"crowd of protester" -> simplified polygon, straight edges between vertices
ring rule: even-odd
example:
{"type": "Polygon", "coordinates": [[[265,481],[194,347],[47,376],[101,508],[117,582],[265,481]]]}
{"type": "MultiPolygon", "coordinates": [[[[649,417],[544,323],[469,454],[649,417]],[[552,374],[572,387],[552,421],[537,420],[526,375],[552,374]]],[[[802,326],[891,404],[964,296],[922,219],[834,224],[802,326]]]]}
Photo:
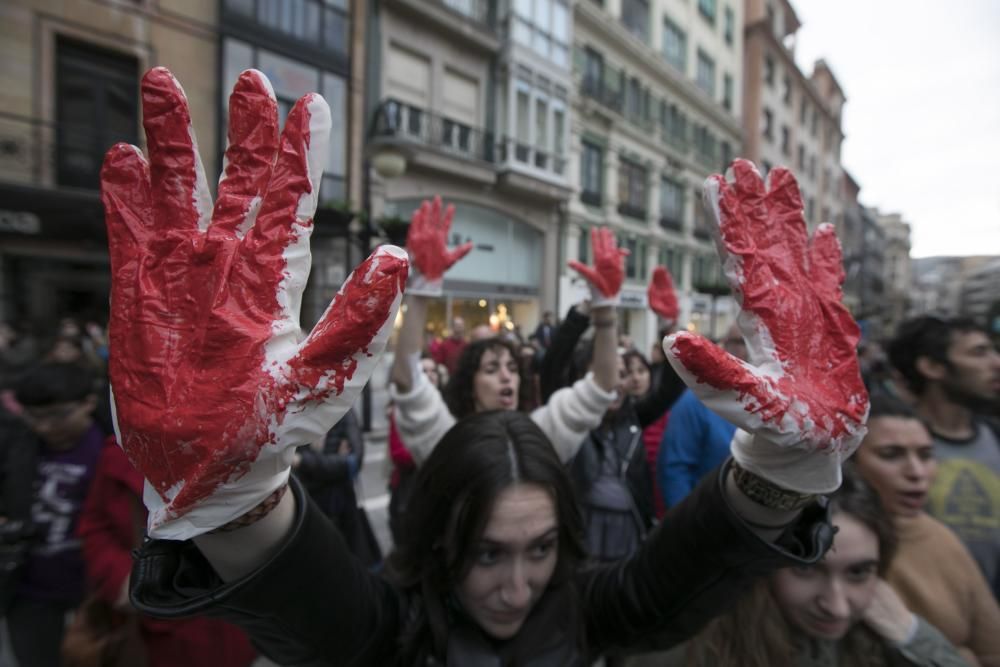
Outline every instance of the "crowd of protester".
{"type": "MultiPolygon", "coordinates": [[[[425,201],[414,215],[406,245],[413,273],[402,297],[406,262],[400,249],[378,249],[360,274],[367,298],[349,302],[278,366],[220,369],[224,391],[249,382],[254,405],[234,433],[200,413],[171,412],[172,423],[140,423],[114,433],[143,392],[110,401],[108,338],[101,325],[64,319],[43,342],[14,326],[0,325],[0,598],[11,651],[21,667],[138,665],[247,667],[265,656],[289,667],[332,664],[477,665],[670,665],[1000,667],[1000,354],[984,329],[974,321],[923,316],[904,322],[884,345],[864,340],[854,356],[858,328],[840,303],[842,268],[831,229],[809,239],[809,260],[797,255],[807,244],[791,174],[775,168],[770,188],[787,194],[767,212],[756,169],[738,159],[733,182],[710,181],[723,253],[771,244],[731,278],[741,287],[765,274],[767,289],[742,291],[740,323],[700,355],[654,345],[648,357],[618,330],[624,254],[607,228],[592,230],[592,266],[570,262],[591,293],[560,320],[545,312],[531,336],[453,319],[446,338],[428,337],[428,306],[441,295],[444,273],[472,247],[446,248],[453,209],[425,201]],[[396,339],[389,388],[390,524],[395,548],[383,555],[354,488],[366,458],[364,437],[346,399],[361,390],[352,375],[379,352],[372,321],[389,330],[401,298],[406,311],[396,339]],[[794,400],[843,381],[822,397],[833,405],[807,404],[803,421],[773,417],[759,399],[763,378],[781,377],[794,400]],[[157,491],[146,448],[154,440],[170,450],[157,460],[187,468],[173,489],[157,491]],[[214,465],[225,472],[187,506],[173,504],[190,480],[214,465]],[[799,320],[806,352],[828,356],[794,358],[797,331],[779,330],[796,307],[829,321],[799,320]],[[277,442],[283,420],[316,437],[277,442]],[[281,379],[295,379],[288,396],[261,395],[281,379]],[[784,366],[763,369],[766,346],[784,366]],[[782,281],[806,265],[812,273],[788,285],[782,281]],[[836,450],[858,451],[841,469],[836,450]],[[246,472],[263,460],[270,468],[256,475],[246,472]],[[734,382],[712,373],[724,363],[734,382]]],[[[254,161],[256,177],[219,185],[229,196],[210,228],[219,247],[240,242],[236,200],[260,201],[236,188],[271,182],[252,233],[262,248],[221,255],[227,268],[260,251],[255,278],[277,280],[281,307],[294,308],[302,265],[276,240],[307,207],[314,142],[300,140],[323,123],[321,99],[308,98],[289,112],[281,157],[254,161]],[[282,258],[281,271],[263,271],[266,256],[282,258]]],[[[192,213],[166,174],[193,178],[183,159],[187,105],[175,79],[160,67],[147,74],[142,101],[173,121],[169,142],[149,123],[154,196],[139,151],[112,149],[103,172],[113,263],[157,256],[171,244],[149,243],[140,219],[153,204],[192,213]]],[[[276,106],[263,74],[241,74],[233,108],[236,146],[226,160],[278,151],[276,106]]],[[[678,323],[677,300],[667,272],[658,267],[646,294],[668,337],[678,323]]],[[[176,369],[114,350],[123,371],[162,385],[176,369]]],[[[261,349],[298,323],[241,321],[237,344],[260,330],[261,349]]],[[[251,309],[250,299],[219,299],[209,307],[251,309]]],[[[118,334],[143,327],[118,310],[118,334]]],[[[169,261],[172,280],[191,267],[169,261]]],[[[120,296],[127,269],[113,275],[120,296]]]]}
{"type": "MultiPolygon", "coordinates": [[[[820,564],[783,570],[756,585],[693,638],[670,651],[631,657],[607,655],[608,664],[658,665],[889,664],[963,664],[949,658],[949,645],[970,665],[1000,665],[1000,428],[1000,357],[985,331],[971,320],[921,317],[904,322],[885,349],[867,340],[860,355],[872,401],[866,438],[849,466],[845,487],[832,498],[833,524],[839,528],[832,551],[820,564]]],[[[100,326],[65,320],[44,346],[4,325],[2,344],[2,411],[0,415],[0,533],[3,539],[2,604],[12,650],[22,665],[91,664],[71,660],[104,644],[80,631],[81,617],[95,618],[122,661],[141,653],[145,665],[250,665],[256,654],[243,631],[218,619],[162,620],[136,614],[127,598],[132,550],[141,544],[144,522],[142,478],[115,444],[106,394],[107,343],[100,326]],[[125,636],[142,639],[139,648],[121,640],[125,636]]],[[[660,521],[727,457],[736,427],[710,411],[682,384],[660,353],[649,360],[611,330],[599,338],[601,315],[582,302],[557,324],[548,316],[527,342],[512,332],[466,339],[458,317],[444,342],[426,338],[416,367],[408,367],[406,338],[399,341],[389,416],[390,492],[389,519],[394,539],[406,530],[408,500],[417,470],[456,419],[498,408],[525,410],[563,442],[555,446],[577,489],[586,557],[594,563],[618,561],[636,552],[660,521]],[[594,409],[588,391],[604,402],[597,425],[579,437],[554,410],[594,409]],[[613,362],[594,372],[599,345],[613,362]],[[431,396],[415,403],[415,386],[431,396]]],[[[293,472],[365,566],[379,569],[383,558],[352,484],[364,463],[364,437],[350,411],[325,438],[302,447],[294,457],[293,472]]],[[[743,340],[735,326],[718,342],[733,355],[744,356],[743,340]]],[[[411,299],[409,335],[426,327],[411,299]]]]}

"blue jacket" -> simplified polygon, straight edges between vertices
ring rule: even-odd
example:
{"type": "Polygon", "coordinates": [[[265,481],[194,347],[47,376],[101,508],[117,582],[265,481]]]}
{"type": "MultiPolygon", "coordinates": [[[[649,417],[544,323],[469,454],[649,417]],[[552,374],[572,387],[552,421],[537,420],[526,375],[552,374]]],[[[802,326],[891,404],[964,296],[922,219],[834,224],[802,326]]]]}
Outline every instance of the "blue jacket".
{"type": "Polygon", "coordinates": [[[672,407],[669,418],[658,453],[656,473],[666,506],[671,507],[677,504],[693,490],[701,478],[724,461],[730,455],[730,444],[736,428],[703,405],[690,390],[686,390],[672,407]]]}

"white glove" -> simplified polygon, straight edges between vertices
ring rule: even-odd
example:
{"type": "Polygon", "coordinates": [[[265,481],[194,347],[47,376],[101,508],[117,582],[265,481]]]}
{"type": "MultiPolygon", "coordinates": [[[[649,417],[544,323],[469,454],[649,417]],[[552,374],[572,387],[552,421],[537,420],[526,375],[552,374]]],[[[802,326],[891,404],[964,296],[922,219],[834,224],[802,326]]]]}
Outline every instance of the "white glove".
{"type": "Polygon", "coordinates": [[[109,373],[111,377],[116,434],[127,456],[148,481],[144,492],[150,536],[178,540],[206,533],[245,514],[286,483],[295,448],[324,435],[350,407],[379,359],[400,303],[408,267],[404,251],[384,245],[354,271],[307,338],[299,328],[299,309],[311,262],[309,242],[331,124],[329,108],[319,95],[305,95],[290,112],[279,141],[276,101],[267,77],[251,69],[241,75],[230,98],[229,144],[217,201],[212,205],[193,134],[186,97],[169,70],[157,67],[143,76],[142,97],[149,163],[137,147],[120,144],[108,151],[101,174],[112,270],[109,373]]]}
{"type": "Polygon", "coordinates": [[[669,335],[662,345],[671,364],[696,395],[713,411],[754,436],[734,439],[733,454],[742,467],[784,488],[803,493],[828,493],[840,486],[840,464],[854,452],[864,435],[869,402],[856,357],[859,328],[841,302],[842,265],[839,245],[831,225],[821,225],[808,240],[799,192],[793,176],[783,168],[773,169],[768,192],[752,163],[738,159],[733,163],[734,183],[716,174],[705,182],[705,199],[717,222],[717,244],[727,279],[742,308],[737,323],[747,343],[748,360],[737,359],[700,336],[686,332],[669,335]]]}

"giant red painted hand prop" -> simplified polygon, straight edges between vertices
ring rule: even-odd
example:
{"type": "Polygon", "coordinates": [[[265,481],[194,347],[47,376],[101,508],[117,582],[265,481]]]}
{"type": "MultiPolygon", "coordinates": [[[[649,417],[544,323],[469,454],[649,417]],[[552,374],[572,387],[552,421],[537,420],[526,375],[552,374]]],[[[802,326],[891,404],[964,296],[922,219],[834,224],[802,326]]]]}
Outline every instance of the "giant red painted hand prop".
{"type": "Polygon", "coordinates": [[[820,225],[809,240],[797,183],[790,172],[780,167],[772,170],[768,190],[752,164],[740,159],[732,164],[733,183],[718,174],[705,181],[705,200],[718,222],[718,247],[728,281],[742,308],[737,322],[747,343],[748,362],[742,362],[701,337],[685,332],[666,337],[663,347],[672,365],[698,396],[717,413],[753,435],[734,439],[733,454],[743,467],[786,488],[809,493],[827,493],[840,485],[840,463],[854,451],[865,434],[868,399],[860,374],[856,353],[859,329],[840,299],[844,276],[839,245],[831,225],[820,225]]]}
{"type": "Polygon", "coordinates": [[[424,200],[421,205],[412,215],[408,230],[406,244],[415,270],[412,272],[407,292],[411,294],[436,297],[442,295],[444,274],[456,263],[472,250],[473,244],[468,242],[450,251],[447,248],[447,239],[454,214],[454,206],[450,205],[443,211],[441,197],[436,195],[433,201],[424,200]]]}
{"type": "Polygon", "coordinates": [[[569,260],[568,265],[586,280],[591,292],[591,306],[596,307],[614,305],[618,304],[622,285],[624,281],[624,258],[629,254],[629,250],[618,248],[612,231],[607,228],[591,228],[591,246],[595,265],[591,267],[575,260],[569,260]]]}
{"type": "Polygon", "coordinates": [[[654,269],[652,281],[647,289],[647,298],[650,308],[665,321],[667,326],[671,327],[676,323],[679,313],[678,302],[671,275],[665,267],[658,266],[654,269]]]}
{"type": "Polygon", "coordinates": [[[354,271],[308,337],[299,328],[299,309],[310,266],[309,240],[331,123],[328,106],[319,95],[306,95],[292,108],[279,138],[276,102],[270,84],[260,72],[243,72],[230,97],[229,138],[224,172],[213,208],[195,141],[185,94],[169,71],[157,67],[142,80],[143,120],[149,152],[148,163],[138,148],[120,143],[107,153],[101,175],[112,269],[109,367],[119,443],[148,482],[144,493],[152,536],[181,540],[210,530],[246,513],[286,482],[294,448],[322,436],[349,408],[383,350],[405,284],[408,264],[402,249],[382,247],[354,271]]]}

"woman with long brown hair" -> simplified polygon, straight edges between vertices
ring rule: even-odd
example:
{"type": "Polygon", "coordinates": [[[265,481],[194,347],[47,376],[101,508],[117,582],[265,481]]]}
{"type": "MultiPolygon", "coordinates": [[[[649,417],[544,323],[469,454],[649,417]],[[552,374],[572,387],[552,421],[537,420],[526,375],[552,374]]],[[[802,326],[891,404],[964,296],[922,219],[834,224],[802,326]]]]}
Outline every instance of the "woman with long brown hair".
{"type": "Polygon", "coordinates": [[[724,615],[717,618],[695,639],[672,653],[666,664],[712,667],[833,666],[870,667],[896,666],[947,667],[967,664],[953,647],[933,626],[909,611],[884,578],[898,544],[890,518],[883,512],[877,496],[863,481],[848,473],[841,488],[830,500],[831,519],[837,531],[832,548],[820,562],[780,570],[759,581],[724,615]]]}

